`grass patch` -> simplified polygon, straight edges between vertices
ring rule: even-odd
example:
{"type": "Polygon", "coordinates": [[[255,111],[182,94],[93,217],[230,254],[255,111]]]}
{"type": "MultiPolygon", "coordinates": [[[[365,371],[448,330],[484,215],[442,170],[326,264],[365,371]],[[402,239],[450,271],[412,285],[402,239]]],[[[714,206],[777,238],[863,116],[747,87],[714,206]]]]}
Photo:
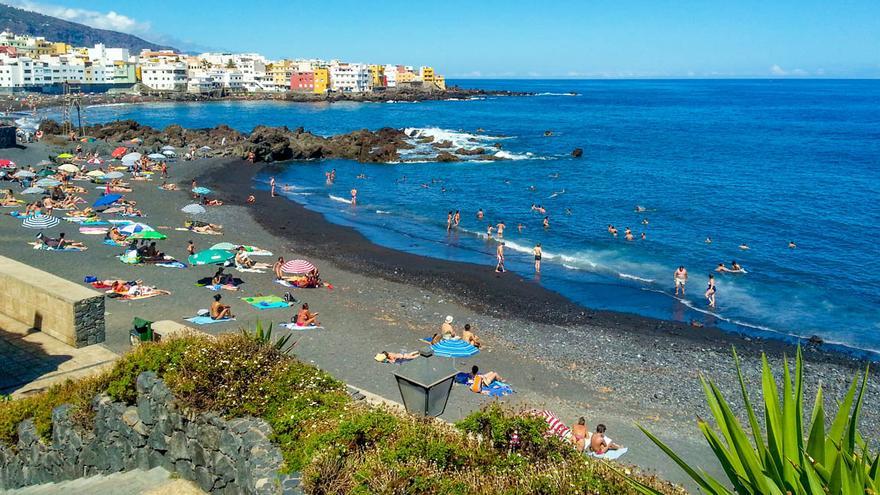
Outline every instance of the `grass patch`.
{"type": "MultiPolygon", "coordinates": [[[[471,494],[521,493],[566,494],[600,493],[614,494],[635,493],[630,485],[603,464],[581,455],[554,437],[546,437],[544,421],[493,404],[453,425],[414,417],[351,401],[342,383],[314,367],[296,360],[257,335],[242,333],[210,338],[197,335],[184,336],[156,344],[145,344],[124,355],[110,371],[89,379],[62,384],[34,397],[0,404],[0,441],[13,445],[17,423],[33,417],[43,438],[51,436],[51,409],[63,403],[73,403],[78,424],[86,428],[91,421],[89,404],[94,395],[104,391],[118,401],[132,403],[136,397],[136,377],[143,371],[153,371],[163,378],[183,408],[196,412],[213,410],[227,417],[251,415],[265,419],[274,429],[273,441],[282,452],[287,471],[300,471],[308,494],[367,493],[471,494]],[[520,442],[509,442],[514,430],[520,442]]],[[[673,486],[647,477],[638,479],[667,493],[679,492],[673,486]]]]}

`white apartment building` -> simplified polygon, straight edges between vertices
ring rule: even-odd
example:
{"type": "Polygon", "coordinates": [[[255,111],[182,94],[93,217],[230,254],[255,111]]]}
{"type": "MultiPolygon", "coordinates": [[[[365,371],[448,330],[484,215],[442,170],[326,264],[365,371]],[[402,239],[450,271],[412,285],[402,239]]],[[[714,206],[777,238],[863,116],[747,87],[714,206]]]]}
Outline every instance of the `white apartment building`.
{"type": "Polygon", "coordinates": [[[386,79],[386,87],[397,87],[397,82],[398,66],[393,64],[388,64],[384,66],[384,75],[386,79]]]}
{"type": "Polygon", "coordinates": [[[88,59],[91,61],[106,62],[129,62],[131,57],[129,50],[125,48],[108,48],[103,44],[97,44],[92,48],[87,48],[88,59]]]}
{"type": "Polygon", "coordinates": [[[162,91],[186,91],[188,82],[186,62],[149,62],[141,65],[141,79],[143,84],[152,89],[162,91]]]}
{"type": "Polygon", "coordinates": [[[357,63],[341,63],[334,61],[330,66],[329,70],[331,87],[332,91],[345,92],[366,92],[372,90],[372,77],[368,65],[357,63]]]}
{"type": "Polygon", "coordinates": [[[46,63],[26,57],[10,57],[4,54],[0,54],[0,88],[19,88],[27,86],[41,85],[51,82],[51,74],[47,73],[46,63]]]}

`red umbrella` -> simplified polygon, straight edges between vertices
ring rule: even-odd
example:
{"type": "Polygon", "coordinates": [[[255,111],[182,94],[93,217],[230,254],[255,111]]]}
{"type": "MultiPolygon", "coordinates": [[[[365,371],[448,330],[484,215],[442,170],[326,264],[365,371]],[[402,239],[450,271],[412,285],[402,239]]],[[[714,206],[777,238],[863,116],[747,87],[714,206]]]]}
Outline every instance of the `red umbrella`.
{"type": "Polygon", "coordinates": [[[113,150],[111,154],[112,158],[120,158],[124,155],[125,155],[127,151],[127,147],[122,147],[120,146],[113,150]]]}
{"type": "Polygon", "coordinates": [[[8,159],[0,159],[0,167],[7,168],[13,168],[17,165],[14,162],[8,159]]]}
{"type": "Polygon", "coordinates": [[[307,273],[317,268],[311,263],[305,260],[291,260],[286,262],[281,266],[281,270],[286,273],[292,273],[294,274],[307,273]]]}

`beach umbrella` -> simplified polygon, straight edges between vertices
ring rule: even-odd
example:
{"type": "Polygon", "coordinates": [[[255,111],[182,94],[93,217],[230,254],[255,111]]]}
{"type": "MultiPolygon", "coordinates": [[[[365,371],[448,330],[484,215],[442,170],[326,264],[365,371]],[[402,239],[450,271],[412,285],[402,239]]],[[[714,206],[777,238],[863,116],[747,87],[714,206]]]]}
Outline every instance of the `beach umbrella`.
{"type": "Polygon", "coordinates": [[[79,168],[72,164],[68,163],[62,165],[58,167],[58,170],[70,173],[75,173],[79,172],[79,168]]]}
{"type": "Polygon", "coordinates": [[[172,157],[177,155],[176,154],[174,150],[164,150],[163,149],[162,154],[168,157],[172,157]]]}
{"type": "Polygon", "coordinates": [[[168,157],[160,153],[153,153],[148,155],[148,159],[149,158],[153,160],[164,160],[168,157]]]}
{"type": "Polygon", "coordinates": [[[22,223],[23,227],[34,229],[48,229],[57,226],[60,222],[59,218],[52,216],[39,214],[26,218],[22,223]]]}
{"type": "Polygon", "coordinates": [[[113,171],[111,172],[105,173],[101,176],[106,179],[118,179],[123,177],[125,175],[122,173],[117,171],[113,171]]]}
{"type": "Polygon", "coordinates": [[[46,188],[59,186],[63,183],[56,179],[48,178],[44,178],[36,181],[35,185],[41,187],[46,188]]]}
{"type": "Polygon", "coordinates": [[[174,151],[176,148],[174,146],[168,145],[166,145],[162,147],[161,150],[166,151],[171,150],[169,151],[174,151]]]}
{"type": "Polygon", "coordinates": [[[202,195],[206,195],[211,193],[212,191],[208,188],[199,186],[192,189],[192,192],[196,194],[202,195]]]}
{"type": "Polygon", "coordinates": [[[111,157],[116,159],[120,158],[126,154],[128,148],[124,147],[121,146],[116,148],[111,152],[111,157]]]}
{"type": "Polygon", "coordinates": [[[208,146],[203,146],[199,148],[199,150],[204,152],[213,150],[212,149],[212,148],[208,146]]]}
{"type": "Polygon", "coordinates": [[[8,159],[0,159],[0,167],[7,168],[13,168],[17,165],[12,161],[8,159]]]}
{"type": "Polygon", "coordinates": [[[143,232],[156,230],[150,226],[142,223],[137,222],[133,222],[125,225],[119,228],[119,232],[126,235],[131,235],[143,232]]]}
{"type": "Polygon", "coordinates": [[[46,177],[54,175],[55,173],[53,170],[46,168],[39,170],[36,175],[40,177],[46,177]]]}
{"type": "Polygon", "coordinates": [[[106,173],[100,170],[94,170],[87,173],[86,174],[87,176],[95,178],[100,177],[104,177],[105,174],[106,173]]]}
{"type": "MultiPolygon", "coordinates": [[[[132,234],[127,238],[132,239],[162,240],[166,239],[168,237],[166,235],[160,232],[153,230],[142,230],[142,231],[132,234]]],[[[122,229],[119,230],[122,232],[122,229]]]]}
{"type": "Polygon", "coordinates": [[[472,356],[479,353],[479,349],[472,345],[460,339],[445,339],[431,346],[434,352],[434,355],[440,357],[463,358],[472,356]]]}
{"type": "Polygon", "coordinates": [[[46,190],[45,189],[40,187],[33,186],[25,189],[21,191],[21,194],[42,194],[46,192],[46,190]]]}
{"type": "Polygon", "coordinates": [[[40,167],[52,166],[53,164],[53,162],[44,159],[37,163],[35,166],[40,167]]]}
{"type": "Polygon", "coordinates": [[[548,429],[548,433],[552,434],[565,441],[569,440],[571,436],[571,431],[555,414],[548,410],[540,410],[533,413],[546,421],[548,429]]]}
{"type": "Polygon", "coordinates": [[[133,152],[125,155],[121,158],[122,163],[127,165],[129,164],[133,164],[142,158],[142,154],[137,152],[133,152]]]}
{"type": "Polygon", "coordinates": [[[188,259],[191,265],[195,265],[216,264],[223,263],[234,257],[234,253],[226,250],[208,249],[191,255],[188,259]]]}
{"type": "Polygon", "coordinates": [[[185,206],[180,210],[183,212],[192,215],[205,214],[206,210],[203,206],[194,203],[185,206]]]}
{"type": "Polygon", "coordinates": [[[233,244],[229,242],[221,242],[211,246],[210,250],[211,249],[213,249],[226,250],[232,251],[236,250],[239,245],[233,244]]]}
{"type": "Polygon", "coordinates": [[[19,178],[29,178],[34,177],[37,175],[35,173],[27,170],[21,170],[12,175],[14,176],[12,177],[19,178]]]}
{"type": "Polygon", "coordinates": [[[69,153],[62,153],[57,156],[58,159],[69,159],[74,158],[74,155],[73,155],[69,153]]]}
{"type": "Polygon", "coordinates": [[[122,194],[107,194],[99,198],[93,203],[93,207],[99,207],[112,205],[114,203],[118,200],[122,198],[122,194]]]}
{"type": "Polygon", "coordinates": [[[291,260],[286,262],[281,266],[281,270],[286,273],[298,274],[303,273],[307,273],[317,268],[311,263],[305,260],[297,259],[299,260],[291,260]]]}

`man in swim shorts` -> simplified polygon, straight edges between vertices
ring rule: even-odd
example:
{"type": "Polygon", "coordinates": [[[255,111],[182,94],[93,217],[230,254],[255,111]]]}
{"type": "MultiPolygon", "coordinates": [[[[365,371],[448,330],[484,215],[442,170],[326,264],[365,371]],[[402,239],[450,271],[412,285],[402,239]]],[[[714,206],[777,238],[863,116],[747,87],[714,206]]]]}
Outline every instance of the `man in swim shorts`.
{"type": "Polygon", "coordinates": [[[687,270],[683,266],[679,266],[677,270],[674,273],[675,295],[678,296],[679,294],[679,290],[681,291],[681,295],[684,296],[685,294],[685,285],[687,281],[688,275],[687,270]]]}

